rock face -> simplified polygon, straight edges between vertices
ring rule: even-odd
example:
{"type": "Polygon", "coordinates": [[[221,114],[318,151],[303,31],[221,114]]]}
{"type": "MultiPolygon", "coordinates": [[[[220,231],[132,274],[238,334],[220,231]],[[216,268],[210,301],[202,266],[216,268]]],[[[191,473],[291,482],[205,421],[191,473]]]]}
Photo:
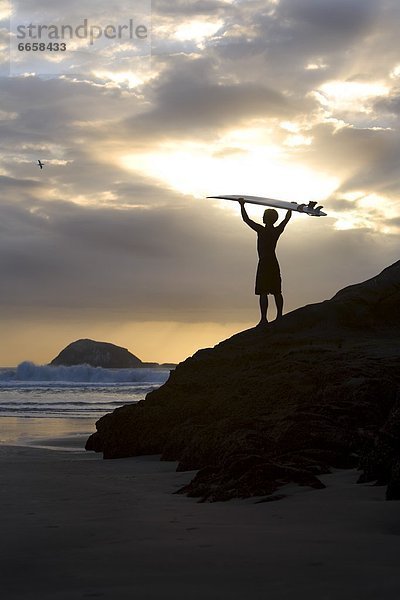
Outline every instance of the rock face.
{"type": "Polygon", "coordinates": [[[126,349],[110,343],[93,341],[89,339],[80,339],[70,344],[64,349],[60,353],[57,357],[52,360],[50,364],[54,366],[61,365],[69,366],[83,364],[87,364],[94,367],[115,368],[134,368],[144,366],[141,360],[131,353],[126,349]]]}
{"type": "Polygon", "coordinates": [[[247,330],[210,349],[201,350],[178,366],[164,385],[137,404],[123,407],[101,418],[96,424],[97,430],[88,440],[86,449],[103,452],[105,459],[159,453],[164,460],[179,460],[178,470],[200,469],[194,479],[181,491],[205,500],[223,500],[235,497],[269,496],[285,483],[293,482],[318,488],[323,486],[317,476],[333,468],[361,467],[361,481],[375,481],[388,485],[387,498],[400,498],[400,260],[370,280],[341,290],[331,300],[301,308],[264,327],[247,330]]]}

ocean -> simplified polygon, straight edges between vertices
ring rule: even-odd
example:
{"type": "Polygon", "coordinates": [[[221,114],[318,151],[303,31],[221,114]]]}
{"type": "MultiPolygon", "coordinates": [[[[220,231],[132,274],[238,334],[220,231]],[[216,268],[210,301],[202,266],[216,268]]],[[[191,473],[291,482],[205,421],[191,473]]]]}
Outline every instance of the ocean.
{"type": "Polygon", "coordinates": [[[61,448],[80,447],[83,438],[95,431],[95,422],[103,415],[122,405],[133,404],[144,398],[146,394],[162,385],[168,378],[171,369],[153,368],[119,369],[108,369],[86,365],[70,366],[39,366],[27,361],[14,368],[0,368],[0,444],[30,444],[42,447],[61,446],[44,443],[49,440],[62,439],[69,442],[61,448]]]}

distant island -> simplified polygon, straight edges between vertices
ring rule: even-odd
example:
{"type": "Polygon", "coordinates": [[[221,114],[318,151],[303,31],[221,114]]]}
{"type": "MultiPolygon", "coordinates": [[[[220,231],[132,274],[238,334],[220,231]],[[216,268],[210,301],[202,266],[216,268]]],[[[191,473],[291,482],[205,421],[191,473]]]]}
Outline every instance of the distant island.
{"type": "Polygon", "coordinates": [[[116,345],[111,343],[95,341],[90,339],[80,339],[71,343],[62,350],[49,364],[52,366],[71,366],[85,364],[95,367],[112,368],[174,368],[176,365],[172,363],[165,363],[161,364],[154,362],[144,362],[125,348],[116,345]]]}

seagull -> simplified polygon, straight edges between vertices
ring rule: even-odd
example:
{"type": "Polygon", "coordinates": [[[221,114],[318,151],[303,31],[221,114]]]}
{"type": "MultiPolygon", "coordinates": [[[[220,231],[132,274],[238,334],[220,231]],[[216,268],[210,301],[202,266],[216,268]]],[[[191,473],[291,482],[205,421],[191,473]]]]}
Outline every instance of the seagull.
{"type": "Polygon", "coordinates": [[[39,169],[43,169],[44,164],[42,163],[40,159],[38,161],[38,166],[41,168],[39,169]]]}

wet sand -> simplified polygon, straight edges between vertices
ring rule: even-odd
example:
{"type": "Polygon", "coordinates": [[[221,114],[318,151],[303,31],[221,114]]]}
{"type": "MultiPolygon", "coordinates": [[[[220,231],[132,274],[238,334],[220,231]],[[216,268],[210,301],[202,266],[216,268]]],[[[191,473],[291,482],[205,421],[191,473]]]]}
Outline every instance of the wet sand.
{"type": "Polygon", "coordinates": [[[50,449],[83,450],[86,442],[90,434],[96,430],[95,423],[98,418],[56,418],[52,417],[48,418],[40,417],[31,418],[17,417],[6,417],[2,416],[0,419],[0,445],[41,447],[50,449]]]}
{"type": "Polygon", "coordinates": [[[384,502],[384,488],[367,485],[355,485],[356,471],[343,471],[323,477],[328,489],[316,490],[288,486],[282,491],[289,496],[281,501],[255,504],[254,499],[201,505],[196,500],[172,493],[191,479],[194,473],[176,473],[176,463],[158,461],[158,456],[106,461],[97,454],[1,445],[0,450],[1,474],[1,596],[8,600],[71,600],[87,598],[104,598],[112,600],[207,599],[215,600],[352,599],[382,599],[398,597],[400,592],[400,529],[399,502],[384,502]]]}

